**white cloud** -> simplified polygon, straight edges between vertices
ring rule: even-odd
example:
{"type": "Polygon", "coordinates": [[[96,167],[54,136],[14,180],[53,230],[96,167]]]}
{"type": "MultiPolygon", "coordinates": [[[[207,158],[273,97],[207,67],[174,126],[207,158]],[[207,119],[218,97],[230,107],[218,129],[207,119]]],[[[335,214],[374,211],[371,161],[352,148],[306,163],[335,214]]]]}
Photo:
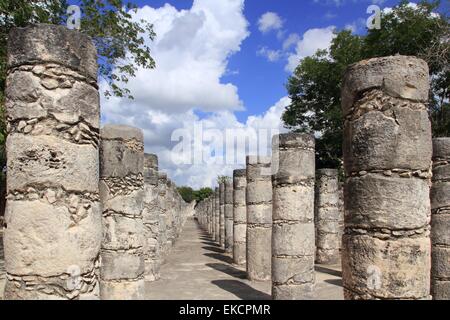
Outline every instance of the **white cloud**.
{"type": "Polygon", "coordinates": [[[280,30],[283,26],[283,21],[277,13],[273,12],[267,12],[262,15],[258,21],[258,28],[262,33],[266,33],[272,30],[280,30]]]}
{"type": "MultiPolygon", "coordinates": [[[[179,165],[173,162],[185,156],[173,150],[177,143],[171,140],[172,132],[181,129],[191,130],[200,124],[209,129],[214,128],[223,131],[227,128],[239,128],[246,133],[251,133],[254,128],[277,128],[282,126],[280,118],[285,106],[289,103],[288,98],[284,98],[262,115],[250,116],[247,121],[239,122],[233,112],[244,107],[238,95],[237,87],[230,83],[224,83],[220,80],[224,75],[237,74],[238,70],[228,70],[228,60],[231,55],[239,50],[243,40],[248,36],[248,23],[243,14],[243,0],[223,0],[219,1],[201,0],[194,0],[192,8],[188,10],[179,10],[168,4],[160,8],[145,7],[138,9],[135,19],[143,18],[153,23],[157,37],[154,42],[149,43],[158,68],[151,70],[140,69],[128,84],[136,100],[111,97],[108,101],[102,96],[102,123],[117,123],[131,125],[143,129],[145,138],[145,152],[158,154],[160,169],[167,172],[178,185],[191,185],[196,188],[213,185],[217,176],[223,174],[230,175],[235,166],[208,163],[200,165],[179,165]],[[206,112],[202,118],[195,111],[206,112]]],[[[100,84],[100,91],[104,91],[106,84],[103,80],[100,84]]],[[[206,143],[203,147],[206,151],[210,144],[206,143]]]]}
{"type": "Polygon", "coordinates": [[[172,112],[182,112],[195,108],[205,111],[232,110],[239,110],[243,108],[242,102],[239,98],[237,87],[230,83],[222,83],[220,79],[227,70],[228,57],[239,50],[241,43],[249,34],[247,29],[248,23],[243,14],[243,0],[210,1],[206,0],[195,0],[190,10],[179,10],[168,4],[160,8],[154,8],[147,6],[140,8],[134,16],[135,19],[145,19],[153,24],[157,37],[154,42],[148,42],[157,67],[153,70],[140,69],[137,73],[135,78],[130,79],[128,86],[132,91],[135,99],[132,103],[125,103],[131,108],[157,109],[172,112]]]}
{"type": "Polygon", "coordinates": [[[269,49],[266,47],[261,47],[257,52],[258,55],[267,58],[268,61],[273,62],[278,61],[282,56],[282,52],[279,50],[273,50],[269,49]]]}
{"type": "Polygon", "coordinates": [[[330,47],[331,42],[335,36],[334,31],[336,26],[331,26],[324,28],[316,28],[307,30],[303,35],[301,39],[297,42],[295,52],[290,53],[288,59],[288,63],[285,67],[286,71],[290,72],[294,71],[300,60],[306,57],[314,54],[317,50],[322,49],[326,49],[330,47]]]}

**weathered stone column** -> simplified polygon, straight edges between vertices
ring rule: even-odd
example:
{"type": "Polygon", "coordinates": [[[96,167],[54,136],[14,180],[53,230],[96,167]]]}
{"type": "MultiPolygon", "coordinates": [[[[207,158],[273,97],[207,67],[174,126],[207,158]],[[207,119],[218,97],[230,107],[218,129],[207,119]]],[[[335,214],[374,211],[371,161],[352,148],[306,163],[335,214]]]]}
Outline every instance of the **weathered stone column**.
{"type": "Polygon", "coordinates": [[[215,189],[215,226],[216,230],[215,239],[216,242],[220,242],[220,198],[219,189],[217,186],[215,189]]]}
{"type": "Polygon", "coordinates": [[[426,299],[430,297],[430,209],[429,189],[432,152],[431,127],[427,112],[429,85],[429,73],[427,63],[414,57],[392,56],[367,60],[350,66],[344,76],[342,94],[342,106],[344,118],[344,138],[343,149],[346,180],[344,188],[345,208],[345,229],[343,237],[342,261],[344,294],[346,299],[426,299]]]}
{"type": "Polygon", "coordinates": [[[319,169],[317,172],[315,191],[315,201],[314,212],[316,236],[315,240],[316,246],[316,251],[315,262],[321,264],[336,264],[340,262],[341,235],[340,226],[343,221],[343,213],[340,209],[338,169],[319,169]]]}
{"type": "Polygon", "coordinates": [[[98,185],[99,144],[99,97],[97,89],[97,58],[95,46],[89,37],[81,33],[69,30],[65,26],[45,25],[36,25],[23,28],[13,28],[9,35],[7,64],[6,95],[5,104],[8,136],[6,141],[7,163],[7,201],[5,217],[4,242],[5,264],[7,281],[4,295],[4,299],[86,299],[98,297],[99,256],[101,240],[101,210],[98,185]]]}
{"type": "Polygon", "coordinates": [[[174,222],[173,224],[174,217],[174,210],[175,210],[173,202],[173,194],[172,181],[168,178],[167,178],[166,201],[166,209],[167,207],[166,216],[166,220],[167,240],[165,245],[166,247],[166,255],[170,253],[173,243],[174,222]]]}
{"type": "Polygon", "coordinates": [[[101,298],[106,300],[127,299],[142,299],[144,294],[144,257],[143,253],[144,237],[144,228],[142,216],[144,192],[143,169],[144,156],[143,147],[143,132],[139,129],[132,127],[120,125],[106,125],[101,129],[100,176],[100,196],[103,207],[103,217],[104,235],[101,253],[101,270],[100,293],[101,298]]]}
{"type": "Polygon", "coordinates": [[[159,210],[157,209],[158,185],[158,159],[156,155],[152,154],[144,154],[144,195],[143,204],[144,208],[142,214],[144,226],[144,248],[145,270],[145,280],[150,281],[154,281],[159,279],[159,272],[161,261],[158,243],[159,231],[159,210]]]}
{"type": "Polygon", "coordinates": [[[211,238],[214,240],[216,236],[216,223],[215,225],[216,217],[216,213],[215,208],[216,204],[215,197],[215,193],[214,190],[211,196],[211,211],[212,209],[211,216],[211,229],[212,231],[211,238]]]}
{"type": "Polygon", "coordinates": [[[437,138],[433,140],[433,184],[431,190],[431,203],[432,217],[431,225],[432,257],[431,292],[434,300],[450,300],[450,137],[444,138],[437,138]]]}
{"type": "Polygon", "coordinates": [[[226,180],[225,187],[225,250],[228,252],[232,252],[233,248],[233,178],[226,180]]]}
{"type": "Polygon", "coordinates": [[[246,169],[233,170],[233,221],[234,225],[233,236],[233,260],[236,265],[244,265],[246,262],[246,237],[247,221],[246,198],[246,169]]]}
{"type": "Polygon", "coordinates": [[[271,159],[268,157],[246,156],[246,172],[247,182],[246,195],[247,217],[247,235],[246,233],[247,245],[246,263],[248,277],[250,280],[263,281],[271,279],[271,246],[272,224],[272,187],[270,171],[271,159]]]}
{"type": "Polygon", "coordinates": [[[315,277],[314,265],[315,247],[314,212],[315,152],[315,141],[313,136],[306,134],[289,133],[275,136],[273,140],[273,163],[276,169],[273,176],[273,213],[272,246],[272,298],[278,300],[294,300],[310,298],[314,289],[315,277]]]}
{"type": "Polygon", "coordinates": [[[220,226],[219,227],[220,233],[220,237],[219,242],[221,247],[225,248],[225,183],[221,182],[219,185],[220,215],[219,222],[220,226]]]}
{"type": "Polygon", "coordinates": [[[167,186],[167,174],[159,171],[158,176],[158,184],[157,191],[158,189],[157,204],[157,208],[159,219],[159,228],[158,245],[158,249],[160,253],[161,263],[163,262],[166,256],[167,252],[166,248],[167,236],[166,216],[167,212],[167,198],[166,194],[167,186]]]}

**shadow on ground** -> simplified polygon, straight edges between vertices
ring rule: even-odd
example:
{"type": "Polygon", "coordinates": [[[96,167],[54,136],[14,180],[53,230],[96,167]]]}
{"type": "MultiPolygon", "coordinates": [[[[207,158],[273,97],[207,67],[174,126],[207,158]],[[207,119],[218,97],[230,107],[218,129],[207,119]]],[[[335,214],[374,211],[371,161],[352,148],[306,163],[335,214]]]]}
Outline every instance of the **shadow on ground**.
{"type": "Polygon", "coordinates": [[[245,300],[271,300],[271,296],[263,292],[259,291],[244,283],[240,281],[236,280],[212,280],[211,283],[233,294],[239,298],[245,300]]]}
{"type": "Polygon", "coordinates": [[[238,269],[226,264],[216,263],[209,263],[205,265],[219,271],[220,271],[224,273],[233,277],[241,279],[247,279],[246,272],[238,269]]]}
{"type": "Polygon", "coordinates": [[[321,266],[315,265],[315,269],[316,271],[324,273],[338,277],[342,277],[342,272],[328,268],[321,266]]]}

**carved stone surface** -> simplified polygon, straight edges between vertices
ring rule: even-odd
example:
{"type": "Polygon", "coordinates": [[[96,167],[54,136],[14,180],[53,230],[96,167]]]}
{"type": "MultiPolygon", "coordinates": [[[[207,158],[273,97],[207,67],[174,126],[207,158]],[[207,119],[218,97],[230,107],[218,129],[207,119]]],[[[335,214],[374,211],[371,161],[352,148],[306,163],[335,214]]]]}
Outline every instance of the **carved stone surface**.
{"type": "Polygon", "coordinates": [[[338,170],[334,169],[319,169],[316,173],[315,200],[315,208],[314,206],[315,216],[316,244],[316,255],[315,262],[321,264],[336,264],[340,262],[340,258],[341,238],[342,234],[341,227],[343,223],[343,212],[340,207],[338,170]]]}
{"type": "Polygon", "coordinates": [[[432,215],[431,224],[432,258],[431,281],[431,293],[434,300],[450,300],[450,138],[446,137],[444,138],[435,138],[433,141],[433,183],[430,194],[432,215]]]}
{"type": "Polygon", "coordinates": [[[272,241],[272,298],[278,300],[293,300],[310,298],[313,292],[315,284],[314,261],[315,250],[314,215],[315,144],[314,137],[306,134],[289,133],[275,136],[273,140],[273,163],[278,163],[278,169],[273,176],[273,218],[272,241]]]}
{"type": "Polygon", "coordinates": [[[36,25],[23,28],[12,28],[8,42],[7,83],[5,104],[8,136],[6,144],[7,160],[7,203],[5,217],[4,246],[6,275],[5,299],[83,299],[98,298],[99,256],[102,232],[101,214],[98,183],[99,149],[99,99],[96,80],[97,74],[96,50],[90,38],[85,35],[62,26],[46,25],[36,25]]]}
{"type": "Polygon", "coordinates": [[[108,300],[115,299],[142,299],[144,295],[144,272],[145,268],[144,251],[144,225],[143,221],[144,181],[143,177],[144,167],[143,134],[140,129],[120,125],[106,125],[101,129],[100,176],[100,196],[103,206],[103,217],[104,235],[101,252],[102,263],[101,268],[100,295],[102,299],[108,300]]]}
{"type": "Polygon", "coordinates": [[[233,236],[233,260],[236,265],[245,265],[246,261],[246,233],[247,223],[246,200],[246,172],[245,168],[240,170],[234,170],[233,175],[233,221],[234,225],[233,236]]]}
{"type": "Polygon", "coordinates": [[[225,243],[225,249],[228,253],[233,251],[233,178],[226,180],[225,187],[225,243]]]}
{"type": "Polygon", "coordinates": [[[246,196],[247,218],[247,249],[246,260],[247,275],[250,280],[262,281],[271,279],[271,249],[272,225],[272,185],[270,171],[271,159],[267,157],[246,156],[246,175],[247,181],[246,196]]]}
{"type": "Polygon", "coordinates": [[[342,92],[342,106],[344,117],[344,138],[343,149],[346,180],[344,188],[345,208],[345,229],[343,237],[342,260],[344,294],[346,299],[426,299],[430,298],[430,218],[431,211],[429,196],[432,151],[431,144],[431,128],[427,112],[429,84],[428,67],[424,61],[413,57],[393,56],[362,61],[349,67],[344,77],[342,92]]]}
{"type": "Polygon", "coordinates": [[[142,214],[144,227],[144,248],[145,270],[145,280],[150,281],[154,281],[160,279],[160,270],[161,260],[159,246],[159,211],[157,207],[158,205],[158,160],[157,156],[153,154],[144,154],[144,169],[143,173],[144,177],[144,187],[143,210],[142,214]]]}
{"type": "Polygon", "coordinates": [[[219,226],[219,230],[220,234],[219,239],[220,246],[225,249],[225,184],[226,183],[222,182],[219,185],[219,195],[220,207],[219,226]]]}

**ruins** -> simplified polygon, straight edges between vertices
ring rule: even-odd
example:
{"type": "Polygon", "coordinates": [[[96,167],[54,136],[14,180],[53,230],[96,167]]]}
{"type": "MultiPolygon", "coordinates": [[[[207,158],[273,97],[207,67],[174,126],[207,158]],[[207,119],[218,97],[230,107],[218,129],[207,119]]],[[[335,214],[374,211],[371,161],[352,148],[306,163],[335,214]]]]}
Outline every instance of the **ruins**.
{"type": "Polygon", "coordinates": [[[188,203],[184,201],[173,180],[162,171],[156,154],[144,153],[144,132],[139,128],[116,124],[100,124],[100,103],[97,80],[97,50],[88,36],[62,26],[40,24],[11,30],[8,43],[7,80],[5,103],[8,136],[6,141],[7,165],[6,208],[0,240],[0,298],[7,300],[143,299],[180,296],[196,299],[265,299],[288,300],[313,299],[429,299],[450,300],[450,137],[433,138],[428,114],[429,72],[427,63],[419,58],[399,55],[365,60],[348,67],[342,81],[342,104],[344,131],[343,162],[340,168],[318,168],[314,135],[294,132],[274,135],[270,157],[253,154],[247,156],[245,168],[231,170],[233,177],[221,177],[208,195],[188,203]]]}

